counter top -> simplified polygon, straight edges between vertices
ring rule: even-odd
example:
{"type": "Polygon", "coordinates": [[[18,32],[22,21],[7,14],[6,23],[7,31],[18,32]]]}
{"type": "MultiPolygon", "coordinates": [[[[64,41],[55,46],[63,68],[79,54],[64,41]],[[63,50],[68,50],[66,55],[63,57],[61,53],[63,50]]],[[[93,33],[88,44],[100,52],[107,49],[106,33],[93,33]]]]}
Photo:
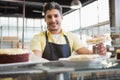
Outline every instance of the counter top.
{"type": "Polygon", "coordinates": [[[8,64],[0,64],[0,76],[7,75],[27,74],[32,74],[36,73],[34,74],[38,73],[36,74],[52,73],[57,73],[68,72],[83,71],[88,71],[95,72],[95,71],[97,72],[99,70],[118,70],[116,71],[120,70],[120,60],[107,60],[109,63],[110,61],[112,65],[110,66],[101,64],[100,61],[53,61],[41,63],[42,62],[38,62],[26,63],[28,64],[24,63],[18,63],[10,64],[12,63],[8,64]]]}

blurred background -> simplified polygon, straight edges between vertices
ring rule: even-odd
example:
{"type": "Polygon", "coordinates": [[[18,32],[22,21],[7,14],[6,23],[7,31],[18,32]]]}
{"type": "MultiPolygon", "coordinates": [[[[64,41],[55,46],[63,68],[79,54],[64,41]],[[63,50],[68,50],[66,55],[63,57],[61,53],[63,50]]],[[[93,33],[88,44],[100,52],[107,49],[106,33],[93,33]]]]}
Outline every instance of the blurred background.
{"type": "Polygon", "coordinates": [[[96,35],[104,35],[104,34],[108,36],[113,40],[104,43],[108,46],[106,47],[112,46],[113,48],[115,47],[119,47],[120,43],[120,37],[119,39],[120,29],[120,12],[119,7],[120,1],[118,0],[72,0],[74,1],[70,0],[0,0],[0,48],[22,48],[24,45],[24,48],[28,48],[29,50],[29,45],[32,38],[35,34],[40,32],[46,30],[46,25],[44,21],[43,7],[45,3],[52,1],[58,2],[58,3],[62,5],[64,18],[62,24],[62,28],[66,31],[70,31],[75,33],[79,35],[77,36],[85,43],[87,47],[92,46],[87,44],[86,43],[86,39],[87,39],[96,35]],[[73,8],[71,7],[75,5],[79,5],[79,8],[73,8]]]}

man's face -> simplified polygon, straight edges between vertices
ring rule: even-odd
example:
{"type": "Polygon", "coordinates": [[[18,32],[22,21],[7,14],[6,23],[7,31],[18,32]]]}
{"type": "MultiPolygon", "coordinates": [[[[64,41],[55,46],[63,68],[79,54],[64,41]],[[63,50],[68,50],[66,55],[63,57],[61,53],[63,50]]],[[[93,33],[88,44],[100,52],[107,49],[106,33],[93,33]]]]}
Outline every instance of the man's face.
{"type": "Polygon", "coordinates": [[[59,12],[57,9],[51,9],[53,10],[49,10],[46,12],[45,19],[46,22],[49,30],[52,31],[56,31],[60,30],[60,28],[63,17],[59,12]]]}

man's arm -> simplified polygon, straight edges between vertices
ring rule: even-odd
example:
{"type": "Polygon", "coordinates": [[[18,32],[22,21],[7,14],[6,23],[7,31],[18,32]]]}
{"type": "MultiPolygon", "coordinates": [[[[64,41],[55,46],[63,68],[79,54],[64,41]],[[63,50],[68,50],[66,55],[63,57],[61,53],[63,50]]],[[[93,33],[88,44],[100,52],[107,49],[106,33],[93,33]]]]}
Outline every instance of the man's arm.
{"type": "Polygon", "coordinates": [[[41,59],[42,57],[42,52],[39,50],[32,50],[32,51],[35,55],[40,57],[41,59]]]}
{"type": "Polygon", "coordinates": [[[78,54],[92,54],[94,53],[85,47],[83,47],[79,49],[76,51],[78,54]]]}
{"type": "Polygon", "coordinates": [[[44,62],[45,60],[45,62],[48,61],[46,62],[50,61],[44,58],[42,58],[42,52],[39,50],[32,50],[32,52],[36,55],[35,59],[37,60],[40,60],[44,62]],[[40,59],[38,59],[38,58],[39,58],[40,59]]]}
{"type": "MultiPolygon", "coordinates": [[[[99,51],[97,51],[99,55],[104,55],[105,56],[107,51],[103,43],[97,44],[98,48],[96,49],[99,51]]],[[[78,54],[94,54],[94,53],[85,47],[83,47],[79,49],[76,51],[78,54]]]]}

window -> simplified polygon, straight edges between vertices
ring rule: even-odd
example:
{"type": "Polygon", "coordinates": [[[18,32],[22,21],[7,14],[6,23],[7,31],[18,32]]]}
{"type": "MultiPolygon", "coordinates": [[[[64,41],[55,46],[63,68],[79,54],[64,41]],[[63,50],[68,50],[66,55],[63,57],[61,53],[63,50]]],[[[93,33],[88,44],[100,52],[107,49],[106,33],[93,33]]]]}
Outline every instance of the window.
{"type": "MultiPolygon", "coordinates": [[[[79,34],[81,38],[85,41],[83,38],[86,38],[94,34],[98,34],[97,35],[101,34],[110,33],[109,27],[110,29],[109,20],[109,0],[98,0],[96,1],[95,1],[91,3],[90,4],[85,6],[80,9],[74,11],[63,17],[62,28],[66,31],[71,31],[77,33],[78,33],[78,36],[79,34]],[[106,24],[101,24],[101,23],[105,23],[106,24]],[[85,36],[87,37],[82,37],[85,36]]],[[[19,17],[20,18],[16,17],[0,17],[0,26],[1,26],[5,29],[2,29],[2,36],[16,35],[17,32],[19,38],[22,39],[23,23],[23,18],[19,17]],[[16,28],[18,25],[18,33],[16,30],[17,28],[16,28]]],[[[24,31],[25,38],[24,39],[29,42],[33,36],[35,34],[40,32],[41,31],[46,30],[46,24],[44,20],[45,19],[28,19],[24,18],[24,25],[25,31],[24,29],[25,33],[24,31]],[[30,35],[32,36],[29,36],[30,35]]]]}

